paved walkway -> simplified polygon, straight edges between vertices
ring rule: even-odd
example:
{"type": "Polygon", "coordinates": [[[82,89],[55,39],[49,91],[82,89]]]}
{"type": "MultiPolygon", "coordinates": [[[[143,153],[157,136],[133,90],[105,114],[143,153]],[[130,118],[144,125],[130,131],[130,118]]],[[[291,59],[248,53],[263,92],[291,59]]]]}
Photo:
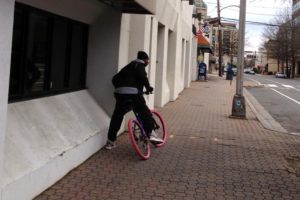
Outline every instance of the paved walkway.
{"type": "Polygon", "coordinates": [[[141,162],[132,150],[127,133],[118,138],[118,148],[110,151],[101,150],[84,163],[38,197],[35,200],[55,199],[64,200],[99,200],[106,199],[110,200],[123,199],[151,200],[216,199],[250,199],[300,199],[300,137],[268,130],[263,128],[249,107],[247,107],[247,120],[233,119],[228,117],[231,113],[232,100],[235,89],[235,81],[231,87],[228,81],[215,76],[210,76],[208,82],[193,82],[190,88],[184,90],[176,101],[168,104],[160,110],[167,124],[169,134],[167,144],[164,148],[158,149],[153,148],[150,160],[141,162]]]}

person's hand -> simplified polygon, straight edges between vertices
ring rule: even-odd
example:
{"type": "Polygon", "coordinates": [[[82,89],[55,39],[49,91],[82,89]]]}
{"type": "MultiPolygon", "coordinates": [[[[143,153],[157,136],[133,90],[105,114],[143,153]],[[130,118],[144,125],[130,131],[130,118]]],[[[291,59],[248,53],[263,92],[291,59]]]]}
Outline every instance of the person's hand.
{"type": "Polygon", "coordinates": [[[145,93],[147,94],[151,94],[153,92],[154,88],[150,86],[149,89],[148,87],[145,93]]]}

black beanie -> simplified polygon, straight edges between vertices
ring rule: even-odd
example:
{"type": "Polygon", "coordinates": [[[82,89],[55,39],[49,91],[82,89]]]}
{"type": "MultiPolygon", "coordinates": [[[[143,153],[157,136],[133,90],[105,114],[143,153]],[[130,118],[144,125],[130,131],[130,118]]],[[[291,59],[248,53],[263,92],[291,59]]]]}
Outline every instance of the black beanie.
{"type": "Polygon", "coordinates": [[[149,56],[147,55],[148,54],[143,51],[138,51],[137,58],[143,60],[145,59],[149,59],[149,56]]]}

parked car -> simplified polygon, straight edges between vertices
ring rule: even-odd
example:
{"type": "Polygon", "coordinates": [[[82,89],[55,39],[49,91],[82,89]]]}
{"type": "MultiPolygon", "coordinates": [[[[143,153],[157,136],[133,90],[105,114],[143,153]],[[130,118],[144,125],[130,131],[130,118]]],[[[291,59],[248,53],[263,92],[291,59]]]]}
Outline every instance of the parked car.
{"type": "Polygon", "coordinates": [[[248,69],[244,69],[244,73],[249,73],[250,71],[250,69],[246,68],[248,69]]]}
{"type": "Polygon", "coordinates": [[[277,72],[275,75],[276,78],[287,78],[287,75],[281,72],[277,72]]]}
{"type": "Polygon", "coordinates": [[[233,72],[233,75],[236,76],[237,74],[237,68],[232,68],[233,72]]]}
{"type": "Polygon", "coordinates": [[[255,72],[253,70],[249,69],[244,69],[244,73],[248,74],[255,75],[255,72]]]}
{"type": "Polygon", "coordinates": [[[251,71],[250,69],[249,74],[254,75],[255,75],[255,73],[252,69],[251,71]]]}

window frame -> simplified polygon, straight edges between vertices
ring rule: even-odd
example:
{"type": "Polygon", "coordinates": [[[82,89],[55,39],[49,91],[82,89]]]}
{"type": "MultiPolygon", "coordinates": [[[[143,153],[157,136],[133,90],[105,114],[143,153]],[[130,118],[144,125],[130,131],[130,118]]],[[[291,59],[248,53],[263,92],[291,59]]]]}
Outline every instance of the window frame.
{"type": "MultiPolygon", "coordinates": [[[[88,45],[89,25],[78,21],[43,10],[21,3],[17,2],[15,4],[15,9],[20,9],[24,17],[22,24],[22,37],[21,44],[22,48],[19,53],[20,53],[20,60],[21,66],[17,68],[17,72],[19,77],[21,77],[20,82],[18,85],[19,90],[17,94],[13,94],[9,93],[8,103],[11,103],[45,97],[86,89],[87,58],[88,52],[88,45]],[[83,32],[81,57],[80,70],[80,85],[76,85],[76,87],[72,87],[68,86],[63,88],[60,88],[55,90],[51,88],[51,69],[53,69],[51,61],[52,57],[53,44],[54,23],[54,19],[63,20],[67,22],[70,26],[74,25],[78,25],[82,26],[83,32]],[[28,71],[26,64],[27,47],[29,43],[27,40],[28,36],[29,17],[30,13],[38,14],[47,18],[48,29],[47,45],[46,52],[47,56],[45,64],[46,64],[45,70],[44,89],[40,92],[34,92],[26,93],[25,85],[26,83],[26,74],[28,71]]],[[[64,65],[64,70],[69,72],[69,74],[66,73],[64,79],[64,85],[67,85],[67,82],[70,81],[70,75],[71,49],[72,31],[70,32],[68,27],[67,44],[67,48],[65,57],[66,61],[64,65]]],[[[13,50],[12,48],[11,57],[11,64],[13,61],[13,50]]],[[[8,87],[11,88],[11,82],[8,87]]],[[[10,69],[12,71],[12,63],[10,69]]],[[[13,32],[13,38],[14,36],[14,30],[13,32]]]]}

